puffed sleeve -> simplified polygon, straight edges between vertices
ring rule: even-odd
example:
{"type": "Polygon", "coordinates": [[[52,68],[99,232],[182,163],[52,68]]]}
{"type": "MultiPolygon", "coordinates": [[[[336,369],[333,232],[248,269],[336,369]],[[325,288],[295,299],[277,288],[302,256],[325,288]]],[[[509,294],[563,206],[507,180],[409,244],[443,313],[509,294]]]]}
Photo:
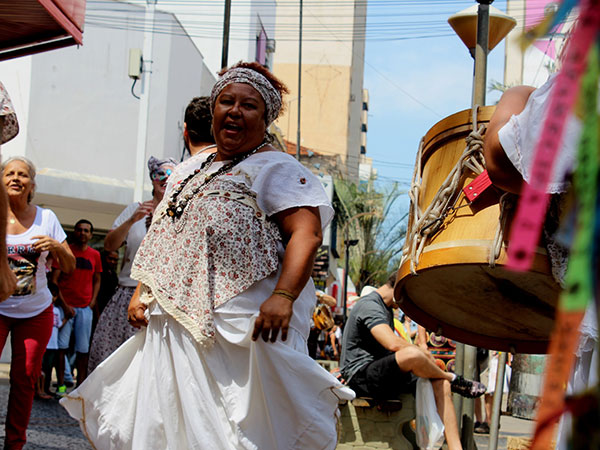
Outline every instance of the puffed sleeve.
{"type": "Polygon", "coordinates": [[[322,184],[317,177],[292,157],[284,153],[264,152],[262,161],[259,161],[259,168],[252,184],[252,189],[257,195],[257,201],[260,208],[269,216],[291,208],[304,206],[317,207],[320,213],[322,228],[326,227],[332,219],[334,212],[329,199],[322,184]]]}
{"type": "MultiPolygon", "coordinates": [[[[555,75],[531,94],[524,109],[520,114],[512,116],[509,120],[498,132],[499,141],[507,156],[526,182],[530,182],[531,168],[534,161],[536,147],[542,132],[550,103],[555,75]]],[[[576,152],[581,130],[581,123],[575,115],[571,114],[568,118],[557,157],[553,169],[547,191],[552,194],[563,192],[569,187],[566,179],[568,174],[572,173],[576,158],[576,152]]]]}

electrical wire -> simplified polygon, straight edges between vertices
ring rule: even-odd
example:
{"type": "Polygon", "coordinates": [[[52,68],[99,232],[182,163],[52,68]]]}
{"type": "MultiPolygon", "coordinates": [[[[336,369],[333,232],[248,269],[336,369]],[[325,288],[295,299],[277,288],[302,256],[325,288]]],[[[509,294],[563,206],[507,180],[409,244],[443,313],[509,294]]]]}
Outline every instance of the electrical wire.
{"type": "MultiPolygon", "coordinates": [[[[447,23],[447,17],[462,7],[470,6],[473,1],[439,0],[368,0],[368,14],[356,14],[353,6],[367,6],[366,0],[303,0],[305,19],[303,27],[304,42],[331,42],[350,43],[358,40],[381,41],[396,41],[450,37],[455,35],[447,23]],[[364,21],[364,26],[355,27],[355,22],[364,21]],[[332,10],[330,17],[322,13],[332,10]]],[[[131,9],[129,4],[105,0],[88,0],[86,26],[132,31],[151,31],[156,34],[163,34],[201,38],[219,39],[222,31],[222,12],[223,0],[179,0],[159,3],[158,7],[169,7],[173,12],[157,11],[154,24],[145,24],[145,8],[131,9]],[[186,19],[184,31],[173,14],[186,19]],[[177,6],[187,11],[173,11],[177,6]]],[[[252,41],[256,39],[256,21],[247,19],[254,18],[261,7],[260,18],[262,25],[274,31],[277,41],[297,41],[298,23],[294,20],[287,23],[284,19],[297,19],[300,0],[277,0],[275,9],[273,0],[236,0],[231,19],[230,40],[252,41]]],[[[439,113],[423,103],[384,74],[365,58],[365,66],[374,71],[380,77],[412,100],[438,117],[439,113]]],[[[408,168],[412,165],[370,158],[372,162],[385,167],[408,168]]],[[[347,154],[346,163],[358,166],[362,158],[347,154]]],[[[386,177],[389,182],[406,182],[406,180],[386,177]]],[[[324,154],[335,155],[335,152],[318,152],[324,154]]],[[[516,19],[524,21],[524,14],[516,19]]],[[[145,1],[137,4],[145,5],[145,1]]]]}
{"type": "Polygon", "coordinates": [[[133,85],[132,83],[131,89],[131,93],[137,100],[141,99],[141,97],[137,96],[134,91],[134,88],[138,80],[138,78],[134,78],[133,85]]]}
{"type": "MultiPolygon", "coordinates": [[[[470,5],[468,1],[439,1],[425,0],[383,1],[370,0],[364,13],[357,13],[353,5],[367,5],[363,0],[312,1],[303,2],[306,19],[303,25],[304,42],[328,42],[332,31],[336,33],[338,42],[352,42],[358,40],[383,41],[398,41],[419,39],[443,38],[455,35],[447,23],[447,17],[458,8],[470,5]],[[322,24],[327,24],[328,31],[323,29],[322,24]]],[[[214,39],[222,33],[222,1],[198,0],[159,2],[158,7],[171,8],[171,13],[157,11],[154,25],[146,24],[143,3],[133,3],[137,8],[131,8],[131,4],[104,0],[89,0],[86,17],[86,25],[118,30],[151,31],[157,34],[184,35],[200,39],[214,39]],[[185,20],[185,30],[177,29],[172,13],[185,20]]],[[[255,18],[258,12],[263,28],[268,28],[277,40],[283,42],[297,41],[299,0],[281,1],[276,2],[253,0],[237,0],[231,16],[230,39],[237,41],[256,41],[257,24],[255,18]]],[[[523,21],[524,17],[515,17],[523,21]]]]}
{"type": "MultiPolygon", "coordinates": [[[[327,18],[329,29],[337,32],[339,41],[352,41],[358,39],[378,40],[382,41],[431,38],[452,36],[453,33],[446,21],[448,16],[461,6],[468,6],[470,2],[420,0],[416,1],[377,1],[371,0],[368,4],[368,15],[355,13],[354,5],[367,5],[364,1],[347,0],[323,1],[304,1],[304,8],[307,18],[311,14],[327,18]],[[355,23],[362,20],[366,22],[364,29],[354,27],[355,23]]],[[[296,20],[286,23],[285,18],[297,18],[299,1],[278,1],[275,8],[273,1],[237,0],[231,16],[230,38],[238,40],[252,40],[256,38],[255,20],[248,20],[254,18],[260,8],[260,19],[264,25],[274,29],[278,41],[297,41],[298,25],[296,20]]],[[[186,28],[189,35],[196,38],[213,38],[219,35],[222,29],[222,1],[196,0],[160,2],[158,7],[168,7],[179,16],[186,18],[186,28]],[[202,20],[195,19],[198,15],[202,20]],[[178,6],[180,11],[174,11],[178,6]]],[[[105,26],[115,29],[127,29],[146,30],[143,14],[144,8],[140,8],[125,19],[103,14],[107,12],[123,12],[122,3],[102,0],[88,0],[88,21],[94,26],[105,26]]],[[[318,23],[311,23],[307,20],[303,26],[307,42],[318,42],[325,41],[324,32],[318,23]]],[[[155,24],[155,33],[173,33],[171,20],[158,14],[155,24]]]]}

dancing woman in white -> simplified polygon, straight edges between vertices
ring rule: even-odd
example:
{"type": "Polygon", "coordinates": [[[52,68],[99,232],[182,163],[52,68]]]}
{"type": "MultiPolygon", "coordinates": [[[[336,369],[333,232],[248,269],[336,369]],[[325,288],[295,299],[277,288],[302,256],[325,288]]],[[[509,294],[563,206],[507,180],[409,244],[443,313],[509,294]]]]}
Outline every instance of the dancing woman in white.
{"type": "Polygon", "coordinates": [[[322,238],[322,229],[334,214],[319,180],[293,158],[271,147],[265,137],[268,125],[279,115],[286,87],[258,63],[240,63],[222,73],[211,94],[216,154],[200,153],[177,167],[134,262],[131,276],[141,282],[128,310],[131,324],[145,327],[102,363],[78,389],[60,402],[78,420],[89,439],[98,449],[334,449],[337,441],[336,417],[339,398],[352,399],[353,394],[308,356],[306,344],[310,317],[315,301],[315,290],[310,278],[314,257],[322,238]]]}

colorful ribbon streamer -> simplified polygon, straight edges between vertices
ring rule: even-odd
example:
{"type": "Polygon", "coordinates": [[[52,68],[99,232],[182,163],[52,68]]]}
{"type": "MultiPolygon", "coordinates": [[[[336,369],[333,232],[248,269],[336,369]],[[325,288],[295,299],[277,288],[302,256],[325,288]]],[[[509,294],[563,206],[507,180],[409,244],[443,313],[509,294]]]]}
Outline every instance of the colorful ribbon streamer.
{"type": "Polygon", "coordinates": [[[600,72],[598,53],[599,46],[595,46],[589,54],[587,70],[582,82],[580,98],[583,104],[583,129],[578,151],[577,168],[574,177],[574,185],[577,201],[577,215],[575,239],[571,250],[566,281],[566,288],[560,299],[554,331],[549,350],[550,356],[545,378],[543,393],[538,414],[535,432],[531,450],[545,450],[549,448],[554,432],[554,427],[565,408],[565,388],[574,364],[579,335],[577,331],[588,302],[594,298],[594,253],[595,223],[599,212],[596,208],[599,168],[599,147],[597,101],[600,72]]]}
{"type": "Polygon", "coordinates": [[[539,39],[548,34],[557,26],[561,23],[564,22],[571,11],[577,4],[579,0],[564,0],[557,10],[547,15],[540,23],[524,33],[521,39],[521,49],[523,51],[532,44],[535,40],[539,39]]]}
{"type": "Polygon", "coordinates": [[[530,182],[524,186],[510,237],[508,250],[509,262],[508,267],[516,270],[527,271],[533,260],[535,249],[538,244],[548,204],[549,197],[546,192],[563,135],[566,120],[573,107],[578,91],[581,77],[585,69],[590,48],[600,28],[600,0],[583,0],[579,20],[573,31],[563,68],[557,76],[549,107],[549,112],[539,141],[536,147],[530,182]]]}

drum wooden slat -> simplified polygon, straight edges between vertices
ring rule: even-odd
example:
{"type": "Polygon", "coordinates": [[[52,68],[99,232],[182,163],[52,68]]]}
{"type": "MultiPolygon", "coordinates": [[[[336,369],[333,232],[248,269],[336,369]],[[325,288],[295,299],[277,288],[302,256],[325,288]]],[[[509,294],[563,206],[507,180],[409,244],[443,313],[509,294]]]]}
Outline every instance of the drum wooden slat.
{"type": "MultiPolygon", "coordinates": [[[[506,253],[504,248],[494,268],[490,267],[488,261],[499,217],[498,197],[490,194],[485,202],[483,198],[470,206],[462,195],[457,210],[447,218],[441,230],[427,242],[417,268],[417,275],[410,274],[410,261],[404,262],[399,269],[395,295],[405,313],[414,320],[429,329],[461,342],[486,348],[523,353],[545,353],[553,323],[554,313],[558,298],[558,287],[551,276],[549,260],[543,248],[538,250],[530,272],[513,272],[505,269],[506,253]]],[[[467,145],[464,139],[472,129],[471,110],[465,110],[443,119],[429,130],[425,137],[421,164],[423,179],[419,205],[422,211],[428,206],[467,145]]],[[[478,123],[487,123],[495,107],[479,108],[478,123]]],[[[472,176],[466,178],[461,189],[473,180],[472,176]]]]}

